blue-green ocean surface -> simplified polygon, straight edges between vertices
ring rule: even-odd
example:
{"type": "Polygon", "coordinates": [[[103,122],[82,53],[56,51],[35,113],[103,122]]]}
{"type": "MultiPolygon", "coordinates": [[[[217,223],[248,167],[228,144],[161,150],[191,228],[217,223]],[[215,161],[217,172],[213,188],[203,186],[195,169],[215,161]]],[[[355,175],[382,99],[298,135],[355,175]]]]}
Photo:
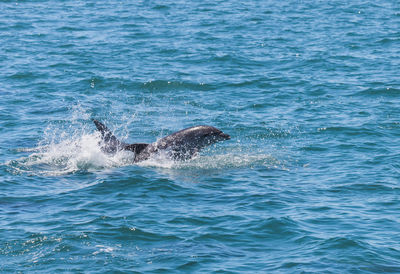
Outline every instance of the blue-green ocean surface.
{"type": "Polygon", "coordinates": [[[0,272],[89,273],[131,272],[172,273],[297,273],[301,272],[350,273],[400,272],[400,3],[396,0],[372,1],[257,1],[159,1],[59,1],[51,0],[17,1],[0,1],[0,272]],[[98,146],[99,136],[92,122],[93,118],[101,120],[124,142],[151,142],[183,128],[205,124],[214,126],[231,135],[232,139],[209,147],[189,162],[175,162],[161,158],[134,164],[130,152],[105,155],[98,146]]]}

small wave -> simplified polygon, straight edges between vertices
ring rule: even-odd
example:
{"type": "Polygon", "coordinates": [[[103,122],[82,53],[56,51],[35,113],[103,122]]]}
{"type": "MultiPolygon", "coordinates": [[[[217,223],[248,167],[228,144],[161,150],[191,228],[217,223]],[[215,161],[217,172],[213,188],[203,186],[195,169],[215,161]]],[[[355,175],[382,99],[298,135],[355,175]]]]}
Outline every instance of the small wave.
{"type": "Polygon", "coordinates": [[[391,87],[382,87],[380,88],[369,88],[361,91],[355,94],[355,96],[379,96],[392,97],[396,97],[400,95],[400,89],[391,87]]]}
{"type": "Polygon", "coordinates": [[[155,80],[153,81],[149,81],[143,84],[142,87],[144,89],[154,91],[159,90],[163,91],[168,90],[174,90],[172,91],[181,90],[193,90],[202,91],[213,90],[214,88],[212,85],[203,83],[184,82],[172,81],[159,80],[155,80]]]}
{"type": "Polygon", "coordinates": [[[323,249],[354,249],[367,250],[368,248],[368,244],[360,240],[354,239],[351,237],[334,237],[326,240],[322,242],[320,247],[323,249]]]}

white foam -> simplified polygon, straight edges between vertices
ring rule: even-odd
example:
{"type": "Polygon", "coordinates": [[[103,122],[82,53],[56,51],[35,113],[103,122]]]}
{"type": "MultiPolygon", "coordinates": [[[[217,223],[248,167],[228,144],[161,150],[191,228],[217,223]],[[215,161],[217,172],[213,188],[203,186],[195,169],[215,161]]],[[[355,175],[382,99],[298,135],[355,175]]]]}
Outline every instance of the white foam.
{"type": "Polygon", "coordinates": [[[35,152],[26,157],[22,157],[16,160],[7,162],[7,165],[11,167],[18,173],[26,173],[34,175],[60,175],[82,171],[92,171],[126,165],[133,163],[133,154],[128,152],[120,152],[111,156],[102,152],[99,145],[100,137],[96,132],[91,134],[83,134],[79,136],[64,137],[65,139],[59,142],[55,142],[44,146],[39,146],[32,149],[23,149],[22,152],[35,152]]]}
{"type": "Polygon", "coordinates": [[[238,168],[247,167],[252,168],[258,166],[263,166],[267,168],[273,168],[284,169],[284,163],[280,161],[267,152],[250,152],[252,151],[245,152],[237,146],[234,147],[228,147],[230,150],[217,149],[213,147],[202,154],[202,152],[192,159],[185,161],[173,161],[165,155],[159,154],[145,161],[138,163],[138,165],[143,166],[154,167],[166,169],[215,169],[238,168]]]}

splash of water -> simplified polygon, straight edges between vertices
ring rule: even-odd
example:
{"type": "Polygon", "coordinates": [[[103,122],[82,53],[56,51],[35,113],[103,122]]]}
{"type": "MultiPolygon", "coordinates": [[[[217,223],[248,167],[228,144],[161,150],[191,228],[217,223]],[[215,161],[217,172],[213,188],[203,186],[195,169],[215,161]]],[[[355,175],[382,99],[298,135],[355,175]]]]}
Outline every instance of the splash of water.
{"type": "Polygon", "coordinates": [[[96,132],[91,134],[85,134],[68,138],[56,143],[52,143],[32,149],[23,149],[23,151],[32,151],[33,153],[26,157],[22,157],[16,160],[10,161],[6,164],[18,173],[27,173],[33,175],[60,175],[85,171],[90,172],[101,169],[126,165],[133,161],[131,153],[123,152],[116,153],[115,155],[108,155],[102,152],[99,145],[100,137],[96,132]]]}

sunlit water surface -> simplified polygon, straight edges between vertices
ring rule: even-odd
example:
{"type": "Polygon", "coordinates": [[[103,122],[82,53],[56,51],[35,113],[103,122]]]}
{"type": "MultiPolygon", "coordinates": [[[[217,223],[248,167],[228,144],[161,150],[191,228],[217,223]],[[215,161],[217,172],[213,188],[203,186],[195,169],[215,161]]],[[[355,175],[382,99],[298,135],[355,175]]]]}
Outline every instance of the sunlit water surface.
{"type": "Polygon", "coordinates": [[[238,273],[305,272],[341,273],[400,272],[400,4],[396,1],[367,2],[363,1],[199,1],[131,1],[37,1],[1,1],[0,6],[0,241],[0,272],[164,272],[238,273]],[[130,151],[107,156],[99,147],[100,136],[91,122],[93,118],[101,120],[124,142],[152,142],[185,127],[204,124],[215,126],[233,138],[209,147],[190,161],[175,162],[161,156],[136,164],[130,151]]]}

